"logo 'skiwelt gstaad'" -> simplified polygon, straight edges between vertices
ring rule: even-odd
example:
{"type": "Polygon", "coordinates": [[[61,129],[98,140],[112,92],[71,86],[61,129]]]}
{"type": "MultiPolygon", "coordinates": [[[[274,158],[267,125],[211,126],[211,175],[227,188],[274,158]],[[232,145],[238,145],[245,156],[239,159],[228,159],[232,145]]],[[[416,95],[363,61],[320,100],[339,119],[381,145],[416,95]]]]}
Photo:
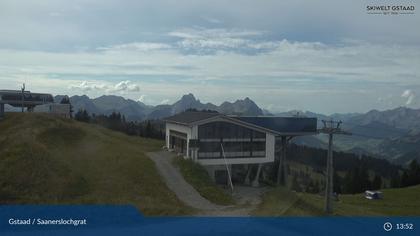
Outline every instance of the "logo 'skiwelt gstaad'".
{"type": "Polygon", "coordinates": [[[410,15],[415,13],[415,6],[413,5],[402,5],[400,4],[390,5],[370,4],[366,6],[366,7],[367,14],[382,15],[410,15]]]}

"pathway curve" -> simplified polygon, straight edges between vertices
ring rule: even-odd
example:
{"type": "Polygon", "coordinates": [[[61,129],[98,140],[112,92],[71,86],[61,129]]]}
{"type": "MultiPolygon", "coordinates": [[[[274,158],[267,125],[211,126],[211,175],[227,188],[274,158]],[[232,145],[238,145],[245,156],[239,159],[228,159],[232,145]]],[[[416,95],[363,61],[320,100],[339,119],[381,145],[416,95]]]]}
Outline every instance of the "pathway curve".
{"type": "MultiPolygon", "coordinates": [[[[244,204],[241,206],[225,206],[212,203],[203,197],[187,182],[185,180],[177,168],[173,166],[172,161],[175,156],[174,154],[166,151],[155,152],[147,153],[150,159],[154,161],[159,173],[163,178],[169,189],[173,191],[179,199],[187,205],[199,210],[198,215],[203,216],[249,216],[251,211],[256,207],[258,200],[253,202],[251,200],[248,204],[244,204]]],[[[258,199],[260,194],[256,194],[258,199]]]]}

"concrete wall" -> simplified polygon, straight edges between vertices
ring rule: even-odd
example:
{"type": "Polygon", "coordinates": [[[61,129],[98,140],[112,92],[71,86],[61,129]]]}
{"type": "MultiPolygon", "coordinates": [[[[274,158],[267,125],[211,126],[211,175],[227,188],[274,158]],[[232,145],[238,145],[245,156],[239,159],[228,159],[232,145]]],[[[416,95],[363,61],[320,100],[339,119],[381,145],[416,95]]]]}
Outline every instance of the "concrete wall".
{"type": "Polygon", "coordinates": [[[275,136],[272,134],[266,133],[266,158],[268,161],[269,162],[274,162],[275,156],[275,136]]]}
{"type": "MultiPolygon", "coordinates": [[[[204,166],[204,167],[208,173],[210,177],[213,181],[216,181],[216,177],[215,175],[216,171],[227,171],[226,165],[211,165],[207,166],[204,166]]],[[[231,166],[228,166],[230,173],[232,169],[231,166]]]]}
{"type": "Polygon", "coordinates": [[[185,158],[189,158],[189,139],[191,139],[192,135],[192,128],[188,126],[181,125],[173,123],[170,123],[166,122],[166,129],[165,127],[166,132],[165,136],[166,146],[169,150],[170,148],[170,143],[169,145],[170,139],[169,134],[171,129],[172,130],[180,132],[188,134],[187,135],[187,154],[185,157],[185,158]]]}

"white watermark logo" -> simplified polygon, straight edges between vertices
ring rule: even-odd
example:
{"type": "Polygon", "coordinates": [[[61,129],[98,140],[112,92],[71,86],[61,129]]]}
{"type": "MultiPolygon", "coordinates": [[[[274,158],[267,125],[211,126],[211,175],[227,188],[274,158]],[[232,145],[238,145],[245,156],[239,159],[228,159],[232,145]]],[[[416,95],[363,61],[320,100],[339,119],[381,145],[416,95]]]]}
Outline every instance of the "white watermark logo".
{"type": "Polygon", "coordinates": [[[367,14],[378,15],[410,15],[415,13],[416,6],[412,5],[368,5],[367,4],[366,9],[367,14]]]}

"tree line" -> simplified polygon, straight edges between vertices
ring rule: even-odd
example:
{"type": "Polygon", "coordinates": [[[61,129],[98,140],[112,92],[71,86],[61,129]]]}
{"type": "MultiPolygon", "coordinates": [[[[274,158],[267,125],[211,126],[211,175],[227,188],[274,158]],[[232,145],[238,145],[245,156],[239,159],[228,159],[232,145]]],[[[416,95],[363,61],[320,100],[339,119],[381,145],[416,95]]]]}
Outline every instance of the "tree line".
{"type": "Polygon", "coordinates": [[[382,176],[375,172],[373,179],[369,173],[369,169],[365,167],[355,167],[348,171],[343,179],[341,179],[344,187],[343,192],[346,193],[357,193],[362,192],[366,190],[371,189],[375,190],[386,187],[394,188],[407,187],[416,185],[420,184],[420,166],[415,159],[412,160],[407,168],[400,169],[398,172],[392,174],[388,180],[389,184],[385,185],[382,176]]]}
{"type": "Polygon", "coordinates": [[[414,160],[412,160],[408,166],[408,168],[404,169],[401,175],[395,176],[395,178],[391,180],[391,186],[394,187],[406,187],[420,184],[420,165],[415,158],[414,160]]]}
{"type": "MultiPolygon", "coordinates": [[[[384,188],[395,188],[411,186],[420,184],[420,165],[414,159],[406,169],[402,167],[391,163],[386,160],[363,155],[362,156],[350,153],[338,152],[334,152],[334,178],[333,191],[337,193],[348,194],[360,193],[369,190],[376,190],[384,188]]],[[[324,191],[325,187],[325,173],[327,150],[291,144],[287,147],[287,159],[286,172],[290,179],[289,187],[293,190],[301,192],[320,193],[324,191]],[[299,164],[303,164],[305,168],[298,170],[290,168],[293,162],[299,164]]],[[[268,183],[274,183],[276,179],[278,164],[277,160],[268,167],[268,183]]]]}
{"type": "Polygon", "coordinates": [[[110,115],[98,115],[94,114],[90,115],[85,109],[81,109],[74,114],[74,119],[83,122],[97,124],[109,129],[125,133],[131,135],[139,136],[148,138],[163,139],[165,138],[164,125],[162,121],[155,120],[137,121],[127,121],[124,115],[113,111],[110,115]]]}

